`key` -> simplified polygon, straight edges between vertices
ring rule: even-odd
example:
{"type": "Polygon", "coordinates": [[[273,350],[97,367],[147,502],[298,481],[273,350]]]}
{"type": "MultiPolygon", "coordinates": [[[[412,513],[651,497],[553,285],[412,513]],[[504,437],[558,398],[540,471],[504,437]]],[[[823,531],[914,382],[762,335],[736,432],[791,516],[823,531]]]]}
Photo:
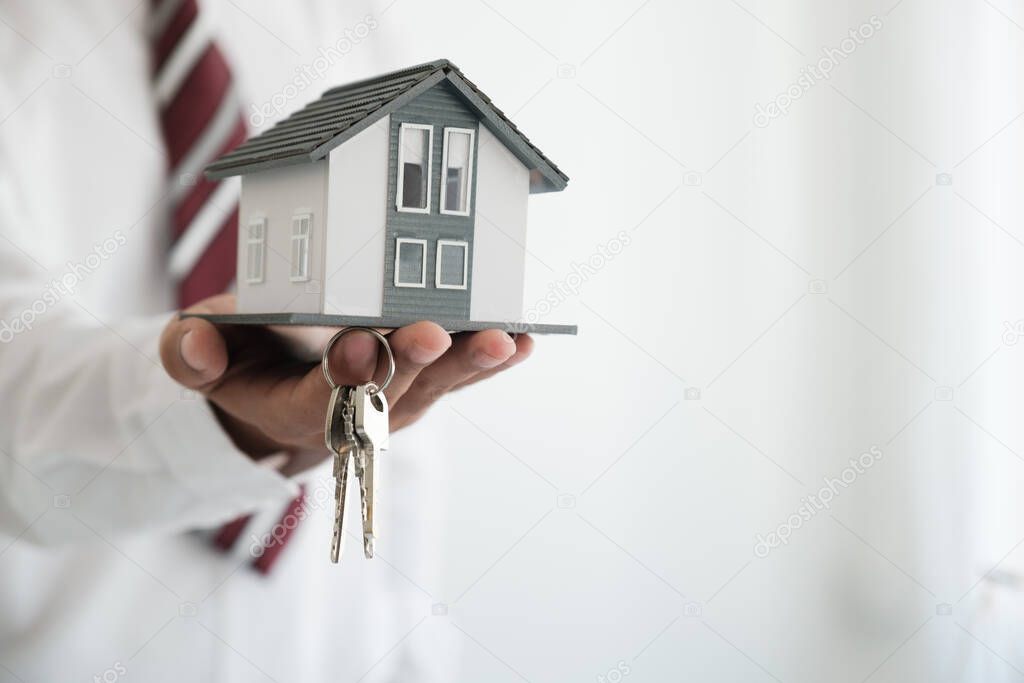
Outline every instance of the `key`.
{"type": "Polygon", "coordinates": [[[325,440],[328,448],[334,455],[334,476],[336,480],[336,496],[335,519],[332,535],[331,554],[331,561],[336,564],[340,558],[344,537],[344,517],[348,474],[350,457],[354,449],[358,448],[353,429],[354,407],[352,403],[352,387],[339,387],[333,389],[329,403],[325,429],[325,440]]]}
{"type": "Polygon", "coordinates": [[[333,563],[339,562],[344,534],[344,513],[349,463],[354,467],[360,490],[364,553],[367,558],[373,558],[376,534],[375,517],[378,474],[378,455],[389,446],[389,422],[387,401],[383,391],[395,376],[396,364],[390,345],[381,332],[368,328],[348,327],[337,332],[326,345],[321,362],[322,371],[327,384],[332,389],[325,425],[325,441],[329,450],[334,454],[334,475],[336,479],[336,505],[331,554],[333,563]],[[338,386],[332,378],[328,360],[331,347],[346,334],[356,330],[361,330],[376,337],[386,351],[388,363],[386,374],[380,386],[370,382],[356,386],[338,386]]]}
{"type": "Polygon", "coordinates": [[[386,397],[373,383],[359,385],[352,390],[352,401],[354,408],[354,432],[359,444],[355,460],[355,470],[360,485],[364,554],[366,558],[372,558],[374,554],[374,546],[376,535],[375,514],[378,478],[378,454],[389,447],[389,415],[386,397]]]}
{"type": "MultiPolygon", "coordinates": [[[[333,475],[336,480],[336,499],[335,516],[331,549],[331,560],[336,563],[340,555],[340,542],[342,535],[345,489],[342,471],[342,462],[343,456],[336,446],[339,440],[338,435],[342,427],[342,416],[341,412],[345,404],[344,387],[337,386],[332,389],[327,410],[325,428],[325,445],[333,455],[333,475]]],[[[347,459],[344,470],[347,475],[347,459]]]]}

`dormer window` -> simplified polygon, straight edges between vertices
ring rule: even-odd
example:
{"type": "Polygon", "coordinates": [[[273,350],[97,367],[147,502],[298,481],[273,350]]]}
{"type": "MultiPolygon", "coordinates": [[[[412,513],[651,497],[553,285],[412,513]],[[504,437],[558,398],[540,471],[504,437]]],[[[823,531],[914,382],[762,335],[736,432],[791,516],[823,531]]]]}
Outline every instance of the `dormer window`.
{"type": "Polygon", "coordinates": [[[444,128],[443,170],[441,194],[441,214],[468,216],[470,211],[472,176],[473,145],[475,131],[471,129],[455,128],[444,128]]]}
{"type": "Polygon", "coordinates": [[[433,129],[429,125],[402,123],[400,129],[398,157],[398,169],[396,207],[398,211],[418,213],[430,213],[431,175],[431,156],[433,129]]]}

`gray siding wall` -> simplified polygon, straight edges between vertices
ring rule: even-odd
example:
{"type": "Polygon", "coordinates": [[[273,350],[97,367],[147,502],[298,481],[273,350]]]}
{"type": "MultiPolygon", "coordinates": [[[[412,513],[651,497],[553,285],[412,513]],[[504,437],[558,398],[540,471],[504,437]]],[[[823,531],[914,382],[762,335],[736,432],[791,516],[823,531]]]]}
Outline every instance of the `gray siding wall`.
{"type": "Polygon", "coordinates": [[[453,86],[444,81],[392,114],[389,150],[389,169],[383,291],[383,315],[458,320],[469,320],[472,285],[473,231],[476,207],[477,150],[479,143],[478,116],[463,103],[453,86]],[[433,125],[430,214],[399,212],[396,208],[398,146],[400,125],[404,122],[433,125]],[[440,200],[444,135],[445,126],[473,129],[477,131],[474,144],[471,186],[472,198],[469,217],[440,214],[440,200]],[[466,290],[438,289],[434,286],[438,239],[462,240],[469,243],[468,254],[469,263],[466,290]],[[394,274],[396,239],[400,237],[423,239],[428,243],[426,258],[426,288],[394,287],[394,274]]]}

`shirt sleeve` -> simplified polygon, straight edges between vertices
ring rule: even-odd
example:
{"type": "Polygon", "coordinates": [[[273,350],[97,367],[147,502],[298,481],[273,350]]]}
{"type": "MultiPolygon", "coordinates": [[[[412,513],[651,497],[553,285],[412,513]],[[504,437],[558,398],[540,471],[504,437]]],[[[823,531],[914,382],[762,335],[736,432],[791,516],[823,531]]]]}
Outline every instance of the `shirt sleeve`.
{"type": "Polygon", "coordinates": [[[176,384],[162,368],[158,353],[158,337],[171,314],[111,321],[101,320],[68,293],[69,270],[55,277],[5,234],[3,221],[11,219],[0,173],[0,535],[46,545],[138,534],[168,533],[213,526],[264,505],[282,503],[297,493],[297,486],[276,471],[256,464],[232,444],[204,398],[176,384]]]}

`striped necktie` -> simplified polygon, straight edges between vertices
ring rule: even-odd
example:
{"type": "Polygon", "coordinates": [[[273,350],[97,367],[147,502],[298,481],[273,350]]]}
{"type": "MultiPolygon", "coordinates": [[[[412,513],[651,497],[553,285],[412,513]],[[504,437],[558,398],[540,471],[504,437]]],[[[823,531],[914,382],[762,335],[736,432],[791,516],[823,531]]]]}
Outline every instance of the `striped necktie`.
{"type": "MultiPolygon", "coordinates": [[[[171,188],[167,196],[173,211],[169,271],[177,283],[178,304],[182,309],[202,299],[224,292],[235,279],[237,253],[238,181],[205,179],[202,168],[246,140],[246,125],[228,63],[214,41],[195,0],[152,0],[148,31],[152,50],[154,91],[168,157],[171,188]]],[[[229,550],[246,527],[249,516],[224,525],[213,541],[223,550],[229,550]]],[[[288,534],[278,534],[272,545],[266,546],[253,563],[264,573],[268,571],[286,541],[288,534]]],[[[288,505],[281,522],[296,515],[303,502],[302,494],[288,505]]],[[[290,532],[293,524],[281,525],[290,532]]]]}

